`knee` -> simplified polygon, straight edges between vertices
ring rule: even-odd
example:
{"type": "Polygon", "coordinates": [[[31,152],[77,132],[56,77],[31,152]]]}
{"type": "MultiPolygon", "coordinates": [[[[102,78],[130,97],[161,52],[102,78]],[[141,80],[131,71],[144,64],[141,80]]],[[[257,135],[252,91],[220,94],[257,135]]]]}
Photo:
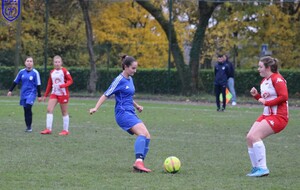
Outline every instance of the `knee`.
{"type": "Polygon", "coordinates": [[[145,125],[145,129],[144,132],[143,132],[147,139],[150,139],[151,137],[150,133],[146,127],[145,125]]]}
{"type": "Polygon", "coordinates": [[[151,136],[149,132],[147,131],[142,132],[141,134],[137,134],[139,137],[139,135],[147,137],[145,138],[147,139],[151,139],[151,136]]]}
{"type": "Polygon", "coordinates": [[[149,132],[147,131],[142,132],[144,133],[138,134],[136,135],[141,136],[139,135],[144,136],[147,138],[145,139],[151,139],[151,136],[149,132]]]}
{"type": "Polygon", "coordinates": [[[68,112],[62,112],[63,117],[64,116],[68,116],[68,112]]]}
{"type": "Polygon", "coordinates": [[[67,116],[68,115],[68,111],[67,107],[62,107],[61,110],[61,112],[63,116],[67,116]]]}
{"type": "Polygon", "coordinates": [[[32,115],[32,111],[31,107],[24,107],[24,111],[26,116],[31,116],[32,115]]]}
{"type": "Polygon", "coordinates": [[[246,136],[247,143],[249,144],[253,144],[254,141],[255,143],[255,139],[256,139],[254,135],[250,133],[249,132],[246,136]]]}

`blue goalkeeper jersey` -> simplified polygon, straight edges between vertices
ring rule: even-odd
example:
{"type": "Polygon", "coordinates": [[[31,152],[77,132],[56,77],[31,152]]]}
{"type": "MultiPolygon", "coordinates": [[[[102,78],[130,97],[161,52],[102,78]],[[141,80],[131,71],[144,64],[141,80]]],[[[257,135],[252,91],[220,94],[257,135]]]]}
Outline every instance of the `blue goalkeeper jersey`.
{"type": "Polygon", "coordinates": [[[133,103],[133,98],[135,91],[135,89],[132,77],[126,78],[121,74],[119,74],[114,80],[110,86],[104,94],[105,96],[109,97],[114,94],[115,96],[116,103],[115,106],[115,114],[116,114],[120,111],[135,111],[133,103]]]}
{"type": "Polygon", "coordinates": [[[24,68],[25,69],[20,70],[14,81],[14,82],[18,84],[21,82],[22,84],[20,95],[21,97],[19,98],[23,99],[32,98],[37,96],[37,86],[40,85],[41,85],[41,81],[39,73],[36,69],[33,69],[29,71],[24,68]]]}

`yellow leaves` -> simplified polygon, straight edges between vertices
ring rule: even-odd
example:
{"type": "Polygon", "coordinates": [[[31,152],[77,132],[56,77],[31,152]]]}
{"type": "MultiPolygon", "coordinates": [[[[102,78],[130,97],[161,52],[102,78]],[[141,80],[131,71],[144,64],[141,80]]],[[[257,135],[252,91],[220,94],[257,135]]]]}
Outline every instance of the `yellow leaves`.
{"type": "Polygon", "coordinates": [[[218,15],[215,18],[218,23],[206,31],[206,51],[204,56],[214,55],[218,51],[229,53],[233,51],[234,44],[238,49],[238,64],[245,68],[251,66],[251,62],[260,55],[260,48],[261,44],[265,43],[269,45],[269,50],[272,52],[273,56],[278,58],[284,62],[283,67],[288,68],[296,62],[300,61],[297,57],[299,50],[299,46],[296,42],[300,40],[299,30],[300,26],[300,22],[293,22],[293,16],[287,14],[282,11],[278,5],[254,6],[247,6],[241,7],[237,5],[232,5],[232,14],[218,15]],[[234,36],[235,31],[237,35],[234,36]]]}
{"type": "MultiPolygon", "coordinates": [[[[205,46],[203,49],[204,54],[201,58],[214,57],[216,52],[220,50],[224,52],[229,53],[234,47],[238,47],[238,61],[248,60],[252,60],[251,56],[256,58],[259,54],[261,44],[265,43],[269,44],[269,49],[273,52],[275,56],[285,61],[287,65],[292,65],[299,50],[300,26],[300,22],[293,22],[294,17],[299,17],[300,12],[293,16],[283,13],[278,5],[268,6],[257,6],[233,4],[227,2],[220,7],[213,16],[214,22],[210,22],[209,28],[206,31],[205,46]],[[230,7],[230,13],[227,11],[230,7]]],[[[122,53],[130,54],[138,59],[140,67],[153,68],[158,68],[167,67],[168,55],[168,41],[164,32],[157,21],[145,10],[134,1],[122,1],[118,2],[104,1],[91,1],[90,16],[93,28],[94,42],[94,48],[110,44],[112,48],[108,50],[94,51],[97,58],[97,64],[102,64],[109,53],[112,64],[116,65],[117,54],[122,53]]],[[[52,9],[49,22],[48,46],[49,54],[54,54],[61,53],[66,55],[68,60],[72,60],[72,64],[78,64],[77,62],[88,64],[88,60],[85,47],[86,47],[85,24],[83,20],[81,10],[75,9],[70,14],[70,19],[64,19],[64,17],[55,15],[60,13],[52,9]]],[[[44,5],[43,1],[35,0],[31,0],[22,7],[22,36],[21,36],[23,52],[42,58],[43,54],[45,25],[44,20],[44,5]],[[43,7],[37,9],[37,3],[43,7]]],[[[183,49],[183,44],[190,44],[193,39],[195,31],[195,26],[199,20],[199,16],[197,8],[197,1],[174,2],[174,24],[179,46],[183,49]]],[[[15,45],[16,21],[4,27],[0,26],[0,49],[12,49],[15,45]]],[[[155,0],[155,6],[159,6],[165,9],[167,1],[155,0]]],[[[164,10],[167,21],[168,19],[168,11],[164,10]]],[[[76,5],[77,1],[73,0],[73,5],[76,5]]],[[[52,8],[56,7],[53,3],[52,8]]]]}
{"type": "Polygon", "coordinates": [[[168,44],[166,37],[159,24],[143,9],[137,3],[127,2],[120,2],[116,3],[109,3],[105,9],[102,9],[98,15],[92,18],[93,30],[95,37],[95,42],[100,44],[107,43],[113,44],[113,48],[118,48],[115,46],[120,46],[123,48],[115,51],[121,51],[118,53],[125,53],[134,56],[139,62],[139,67],[148,68],[158,68],[165,67],[167,62],[168,44]]]}
{"type": "Polygon", "coordinates": [[[3,17],[0,17],[0,50],[5,50],[9,49],[14,48],[15,44],[15,36],[16,26],[16,22],[10,22],[6,21],[3,17]]]}
{"type": "Polygon", "coordinates": [[[205,42],[206,46],[207,47],[205,53],[204,51],[204,56],[215,57],[216,53],[226,53],[230,51],[233,47],[235,43],[235,38],[233,35],[233,31],[234,33],[236,26],[236,22],[234,21],[230,21],[226,20],[224,21],[220,21],[214,26],[207,29],[206,34],[205,42]]]}

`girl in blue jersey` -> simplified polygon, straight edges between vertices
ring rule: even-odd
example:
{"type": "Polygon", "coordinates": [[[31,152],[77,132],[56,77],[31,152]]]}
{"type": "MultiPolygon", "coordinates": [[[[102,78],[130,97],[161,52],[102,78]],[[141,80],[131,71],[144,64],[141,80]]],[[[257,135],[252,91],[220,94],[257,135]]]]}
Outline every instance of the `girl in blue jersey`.
{"type": "Polygon", "coordinates": [[[21,70],[20,70],[13,83],[8,92],[7,96],[11,96],[13,90],[17,84],[22,83],[22,85],[20,93],[20,105],[23,106],[24,110],[24,114],[26,126],[26,128],[25,132],[31,132],[32,130],[32,107],[36,98],[37,94],[39,103],[42,100],[41,95],[41,89],[40,91],[41,82],[39,72],[35,69],[33,67],[34,63],[32,57],[27,57],[25,61],[25,68],[21,70]]]}
{"type": "Polygon", "coordinates": [[[114,94],[116,102],[115,107],[115,117],[116,121],[121,128],[126,131],[130,134],[135,134],[137,137],[134,145],[136,160],[133,167],[136,171],[143,172],[150,172],[152,171],[144,166],[144,160],[148,152],[149,148],[150,138],[150,134],[147,129],[145,125],[138,117],[135,112],[135,108],[142,113],[143,107],[136,103],[133,99],[134,94],[135,90],[132,77],[137,70],[138,62],[134,58],[130,56],[124,55],[122,58],[122,64],[123,72],[118,75],[107,90],[99,99],[95,107],[89,110],[91,115],[96,112],[107,98],[114,94]]]}

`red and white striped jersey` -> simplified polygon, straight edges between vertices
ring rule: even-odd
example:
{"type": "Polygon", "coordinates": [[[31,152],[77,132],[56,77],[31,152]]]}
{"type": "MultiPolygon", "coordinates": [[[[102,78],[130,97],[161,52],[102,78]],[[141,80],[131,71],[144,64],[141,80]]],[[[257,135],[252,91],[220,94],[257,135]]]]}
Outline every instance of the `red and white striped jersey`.
{"type": "Polygon", "coordinates": [[[288,93],[286,81],[279,73],[274,73],[268,78],[264,78],[261,83],[260,86],[260,90],[261,94],[259,94],[255,97],[257,100],[262,97],[266,100],[264,107],[263,115],[278,115],[283,117],[288,120],[288,93]]]}
{"type": "Polygon", "coordinates": [[[73,82],[73,80],[70,74],[67,69],[62,67],[60,70],[54,69],[50,71],[50,75],[48,81],[47,88],[44,96],[47,97],[50,92],[51,91],[51,94],[54,94],[58,96],[69,96],[69,93],[68,88],[73,82]],[[52,92],[51,90],[52,89],[52,92]]]}

